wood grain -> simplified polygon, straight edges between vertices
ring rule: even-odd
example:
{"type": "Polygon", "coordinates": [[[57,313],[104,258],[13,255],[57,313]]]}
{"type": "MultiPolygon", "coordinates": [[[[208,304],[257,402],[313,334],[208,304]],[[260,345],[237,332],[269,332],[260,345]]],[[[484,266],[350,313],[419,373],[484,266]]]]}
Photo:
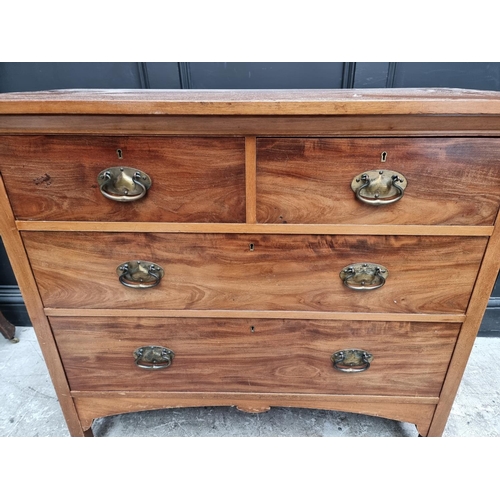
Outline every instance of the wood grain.
{"type": "Polygon", "coordinates": [[[362,225],[346,224],[271,224],[211,223],[171,223],[149,222],[134,223],[120,222],[40,221],[16,221],[16,227],[22,231],[60,231],[75,232],[84,231],[107,232],[146,232],[169,233],[213,233],[236,234],[323,234],[350,235],[411,235],[434,236],[492,236],[493,226],[440,226],[418,225],[374,225],[366,224],[362,225]]]}
{"type": "Polygon", "coordinates": [[[353,312],[422,313],[461,313],[465,312],[488,238],[385,236],[238,235],[135,233],[67,233],[26,232],[23,238],[45,307],[76,308],[279,310],[353,312]],[[344,267],[357,262],[372,262],[388,267],[389,275],[386,285],[377,290],[361,292],[348,289],[338,275],[344,267]],[[142,260],[154,262],[164,268],[165,275],[158,287],[136,291],[120,284],[116,272],[117,266],[132,260],[142,260]]]}
{"type": "Polygon", "coordinates": [[[67,138],[39,136],[35,137],[3,137],[0,143],[0,167],[16,218],[28,220],[120,221],[209,222],[245,222],[245,150],[243,138],[183,138],[65,137],[67,138]],[[152,179],[152,185],[146,196],[139,201],[123,203],[106,199],[101,193],[96,179],[100,172],[113,166],[130,166],[146,172],[152,179]],[[122,150],[123,160],[118,158],[117,149],[122,150]]]}
{"type": "MultiPolygon", "coordinates": [[[[297,393],[266,393],[262,392],[256,393],[246,392],[242,393],[238,392],[217,391],[216,393],[190,391],[186,392],[156,391],[143,390],[139,391],[79,391],[75,390],[70,393],[76,398],[95,398],[106,397],[111,400],[115,400],[123,398],[146,399],[163,398],[170,398],[174,397],[187,400],[192,396],[201,399],[210,398],[214,400],[219,399],[219,401],[236,396],[242,400],[246,398],[256,400],[265,401],[266,397],[272,396],[277,401],[287,397],[290,402],[303,397],[307,402],[308,397],[297,393]]],[[[352,403],[361,401],[364,403],[396,403],[418,405],[434,405],[438,403],[439,397],[388,396],[370,396],[351,394],[346,395],[316,394],[311,397],[319,401],[332,401],[348,403],[352,403]]]]}
{"type": "Polygon", "coordinates": [[[439,394],[459,329],[459,325],[424,323],[398,323],[334,322],[287,320],[164,319],[148,318],[88,318],[84,323],[78,318],[49,318],[52,326],[72,390],[86,391],[91,390],[122,391],[138,390],[185,391],[195,387],[197,391],[273,392],[282,393],[385,395],[423,397],[435,397],[439,394]],[[368,350],[374,357],[371,367],[363,373],[347,374],[334,369],[330,357],[334,352],[349,348],[368,350]],[[134,363],[133,350],[148,345],[164,346],[176,352],[170,368],[152,371],[139,368],[134,363]]]}
{"type": "Polygon", "coordinates": [[[386,224],[493,225],[500,203],[500,138],[453,139],[389,139],[265,139],[257,140],[257,219],[258,223],[386,224]],[[396,170],[407,178],[408,186],[401,200],[390,205],[374,207],[357,201],[350,182],[366,170],[396,170]],[[381,152],[387,152],[387,162],[381,163],[381,152]]]}
{"type": "Polygon", "coordinates": [[[251,135],[316,137],[323,136],[351,137],[356,136],[364,137],[375,136],[492,136],[497,137],[500,126],[500,115],[381,115],[305,116],[301,115],[289,116],[239,116],[235,115],[221,116],[175,116],[107,115],[0,115],[0,133],[15,135],[40,135],[55,134],[63,136],[78,134],[93,136],[111,135],[116,136],[175,135],[191,136],[196,135],[238,136],[251,135]]]}
{"type": "Polygon", "coordinates": [[[380,89],[258,90],[141,90],[117,90],[107,89],[48,91],[24,93],[9,93],[0,95],[0,114],[89,114],[204,115],[326,115],[415,114],[500,114],[500,98],[496,92],[458,89],[429,88],[425,89],[380,89]]]}
{"type": "Polygon", "coordinates": [[[246,224],[256,224],[256,137],[245,137],[245,169],[246,191],[246,224]]]}
{"type": "Polygon", "coordinates": [[[157,309],[86,309],[44,308],[46,315],[62,317],[97,317],[101,316],[112,317],[122,317],[193,318],[234,318],[289,319],[337,320],[346,321],[389,321],[434,322],[457,323],[464,323],[465,314],[414,314],[392,313],[329,312],[321,311],[294,311],[272,310],[220,310],[214,309],[210,310],[182,309],[175,310],[157,309]]]}
{"type": "Polygon", "coordinates": [[[356,396],[349,400],[345,397],[332,395],[276,394],[216,393],[175,393],[165,394],[157,393],[146,398],[137,393],[124,393],[123,395],[111,393],[102,393],[98,395],[88,394],[81,392],[74,392],[75,402],[84,426],[90,428],[94,419],[117,414],[167,408],[207,406],[251,406],[268,405],[288,407],[295,407],[359,413],[406,422],[415,423],[421,435],[425,436],[436,405],[425,402],[425,398],[415,398],[410,402],[403,400],[406,398],[375,398],[356,396]]]}

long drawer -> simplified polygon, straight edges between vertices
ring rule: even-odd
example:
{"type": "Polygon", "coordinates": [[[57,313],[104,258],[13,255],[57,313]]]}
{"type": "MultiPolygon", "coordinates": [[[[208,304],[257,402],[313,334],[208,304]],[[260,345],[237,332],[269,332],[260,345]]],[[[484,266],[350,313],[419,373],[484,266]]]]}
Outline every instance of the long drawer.
{"type": "MultiPolygon", "coordinates": [[[[484,237],[352,236],[278,235],[168,234],[160,233],[24,232],[23,238],[45,307],[80,308],[288,310],[412,313],[465,313],[487,241],[484,237]],[[340,273],[351,265],[366,263],[386,267],[385,284],[379,288],[360,291],[349,288],[360,284],[340,273]],[[142,276],[146,283],[130,282],[136,277],[123,272],[124,264],[133,267],[136,262],[151,263],[162,268],[165,275],[157,282],[160,273],[145,271],[142,276]]],[[[371,274],[375,284],[382,283],[381,277],[371,274]]]]}
{"type": "MultiPolygon", "coordinates": [[[[263,223],[407,224],[464,225],[493,225],[500,201],[500,138],[382,138],[352,139],[262,138],[257,140],[257,221],[263,223]],[[406,181],[402,199],[398,190],[391,186],[393,171],[406,181]],[[367,184],[361,175],[369,171],[367,184]],[[393,203],[374,206],[373,202],[386,203],[393,203]]],[[[401,186],[399,179],[395,184],[401,186]]]]}
{"type": "Polygon", "coordinates": [[[154,137],[59,137],[45,136],[23,137],[3,137],[0,143],[0,163],[3,177],[16,218],[26,220],[123,221],[190,222],[245,222],[244,138],[154,137]],[[105,179],[98,177],[101,172],[110,172],[111,178],[102,188],[111,200],[100,191],[105,179]],[[136,170],[146,174],[151,182],[150,186],[140,178],[133,181],[136,170]],[[127,177],[120,178],[120,168],[132,168],[127,177]]]}
{"type": "Polygon", "coordinates": [[[279,392],[375,395],[438,396],[449,362],[459,328],[458,324],[426,323],[342,322],[289,320],[178,318],[101,318],[54,317],[50,320],[65,367],[71,389],[81,391],[156,391],[279,392]],[[372,357],[359,361],[352,368],[333,354],[357,349],[372,357]],[[170,354],[160,359],[156,369],[149,369],[153,364],[145,349],[134,356],[136,350],[152,346],[168,349],[170,354]]]}

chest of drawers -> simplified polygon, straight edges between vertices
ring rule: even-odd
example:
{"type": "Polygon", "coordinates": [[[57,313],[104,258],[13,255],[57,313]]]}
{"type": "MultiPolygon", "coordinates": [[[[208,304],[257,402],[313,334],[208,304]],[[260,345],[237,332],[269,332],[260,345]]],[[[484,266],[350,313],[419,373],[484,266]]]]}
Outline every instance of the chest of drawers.
{"type": "Polygon", "coordinates": [[[497,219],[500,200],[500,97],[497,93],[441,89],[386,91],[62,91],[0,95],[0,230],[72,436],[91,435],[93,419],[120,413],[183,406],[234,405],[246,412],[262,412],[273,406],[303,407],[361,413],[414,423],[421,435],[437,436],[442,434],[499,268],[500,234],[497,219]]]}

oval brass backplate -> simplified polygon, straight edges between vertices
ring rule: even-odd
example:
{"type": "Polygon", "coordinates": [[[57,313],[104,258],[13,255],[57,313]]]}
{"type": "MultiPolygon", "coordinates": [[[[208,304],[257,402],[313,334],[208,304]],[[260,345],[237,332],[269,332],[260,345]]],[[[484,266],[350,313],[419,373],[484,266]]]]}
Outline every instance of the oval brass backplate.
{"type": "Polygon", "coordinates": [[[162,346],[143,346],[136,349],[133,353],[136,365],[141,368],[152,370],[157,369],[166,368],[170,366],[175,355],[174,351],[162,346]]]}
{"type": "Polygon", "coordinates": [[[381,265],[372,263],[355,263],[343,268],[339,275],[346,287],[356,290],[372,290],[383,286],[389,274],[387,268],[381,265]]]}
{"type": "Polygon", "coordinates": [[[126,262],[116,268],[116,272],[120,278],[120,282],[124,285],[133,288],[148,288],[157,285],[164,276],[164,269],[154,263],[146,261],[137,261],[139,260],[126,262]]]}
{"type": "Polygon", "coordinates": [[[355,349],[346,349],[344,350],[338,351],[332,354],[331,359],[333,365],[337,370],[348,373],[355,373],[365,371],[370,368],[370,366],[373,360],[373,355],[365,350],[355,349]]]}
{"type": "Polygon", "coordinates": [[[358,175],[351,181],[351,189],[355,192],[358,199],[368,204],[376,205],[389,204],[398,201],[403,195],[403,193],[407,186],[407,180],[403,175],[398,172],[390,170],[369,170],[358,175]]]}
{"type": "Polygon", "coordinates": [[[125,201],[144,194],[151,186],[152,182],[150,176],[134,167],[121,167],[110,167],[100,172],[97,177],[97,181],[104,195],[116,201],[125,201]]]}

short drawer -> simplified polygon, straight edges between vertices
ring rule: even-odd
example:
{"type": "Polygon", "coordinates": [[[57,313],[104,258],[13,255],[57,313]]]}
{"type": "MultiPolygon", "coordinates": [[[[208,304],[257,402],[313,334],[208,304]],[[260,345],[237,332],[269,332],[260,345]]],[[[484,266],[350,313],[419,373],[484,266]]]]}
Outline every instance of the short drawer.
{"type": "MultiPolygon", "coordinates": [[[[48,307],[76,308],[189,309],[272,310],[413,313],[464,313],[467,306],[487,241],[485,237],[347,236],[283,235],[166,234],[162,233],[84,233],[23,232],[23,238],[44,305],[48,307]],[[339,276],[344,268],[357,263],[368,263],[384,266],[389,273],[382,276],[386,283],[376,290],[350,290],[345,284],[358,286],[353,279],[339,276]],[[136,261],[151,263],[161,267],[164,273],[162,279],[156,271],[141,271],[130,279],[149,279],[151,283],[130,282],[129,276],[136,261]],[[131,263],[129,273],[119,269],[126,263],[131,263]],[[134,287],[124,286],[119,279],[134,287]]],[[[381,282],[381,277],[374,276],[376,282],[381,282]]]]}
{"type": "Polygon", "coordinates": [[[343,322],[292,320],[174,318],[101,318],[54,317],[50,319],[71,389],[81,391],[111,391],[278,392],[407,396],[438,396],[447,370],[459,328],[458,324],[428,323],[343,322]],[[368,365],[361,359],[351,373],[339,362],[332,363],[332,354],[357,349],[372,357],[368,365]],[[146,354],[133,356],[137,349],[151,346],[166,348],[174,354],[158,358],[157,369],[150,368],[153,364],[146,354]]]}
{"type": "Polygon", "coordinates": [[[0,169],[16,218],[24,220],[126,221],[181,222],[245,222],[244,138],[151,137],[53,137],[49,136],[21,137],[2,137],[0,144],[0,169]],[[108,199],[101,191],[98,177],[101,172],[112,172],[112,177],[102,190],[114,199],[108,199]],[[133,177],[137,170],[147,175],[152,182],[149,188],[143,179],[133,177]],[[119,179],[122,167],[131,168],[128,178],[119,179]]]}
{"type": "MultiPolygon", "coordinates": [[[[257,221],[261,223],[283,223],[378,224],[489,225],[494,223],[500,203],[500,138],[369,138],[365,139],[293,138],[262,138],[257,140],[257,221]],[[403,193],[392,186],[391,171],[401,174],[407,183],[403,193]],[[365,172],[371,172],[366,183],[362,177],[365,172]],[[378,182],[381,189],[375,188],[378,182]]],[[[395,184],[402,185],[398,179],[395,184]]]]}

